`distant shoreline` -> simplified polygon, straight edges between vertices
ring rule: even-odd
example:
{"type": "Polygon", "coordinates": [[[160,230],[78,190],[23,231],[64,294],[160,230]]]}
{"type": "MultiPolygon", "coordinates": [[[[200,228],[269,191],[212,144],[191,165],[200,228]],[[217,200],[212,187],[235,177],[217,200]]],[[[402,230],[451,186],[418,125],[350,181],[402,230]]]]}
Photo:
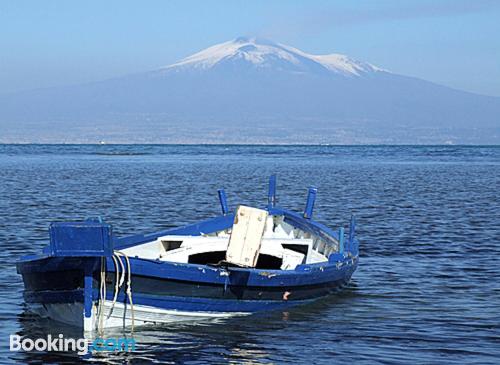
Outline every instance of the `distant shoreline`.
{"type": "Polygon", "coordinates": [[[220,147],[224,146],[247,147],[326,147],[409,147],[447,147],[451,148],[460,147],[500,147],[500,144],[312,144],[290,143],[277,144],[275,143],[196,143],[138,143],[134,142],[126,143],[30,143],[24,142],[4,143],[0,142],[0,146],[103,146],[101,147],[110,146],[207,146],[220,147]]]}

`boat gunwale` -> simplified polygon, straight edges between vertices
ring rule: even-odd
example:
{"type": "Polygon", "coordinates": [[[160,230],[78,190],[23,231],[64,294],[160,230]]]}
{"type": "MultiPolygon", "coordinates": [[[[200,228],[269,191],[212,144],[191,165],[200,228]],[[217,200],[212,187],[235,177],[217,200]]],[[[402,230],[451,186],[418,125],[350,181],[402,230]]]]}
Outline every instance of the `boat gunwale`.
{"type": "MultiPolygon", "coordinates": [[[[137,234],[116,238],[114,242],[115,248],[119,250],[128,248],[153,241],[163,236],[172,235],[186,235],[197,236],[215,232],[230,228],[234,220],[234,213],[229,213],[226,215],[221,215],[198,222],[189,224],[182,226],[147,234],[137,234]]],[[[284,216],[285,221],[290,222],[293,226],[300,225],[298,228],[307,232],[321,236],[321,238],[331,242],[334,240],[338,241],[339,237],[339,233],[334,231],[325,225],[314,220],[305,218],[297,213],[283,208],[275,207],[265,207],[264,209],[268,211],[270,215],[284,216]]]]}
{"type": "MultiPolygon", "coordinates": [[[[190,281],[206,282],[220,284],[225,282],[225,276],[232,272],[241,275],[249,274],[245,285],[281,286],[304,281],[303,285],[308,285],[309,281],[318,283],[318,279],[325,282],[332,280],[331,274],[343,272],[345,267],[351,267],[356,268],[359,255],[358,249],[359,243],[355,237],[352,242],[346,241],[346,248],[343,253],[335,252],[331,253],[326,261],[307,264],[301,264],[292,270],[245,268],[241,267],[218,267],[213,265],[175,262],[131,256],[132,274],[167,279],[180,279],[190,281]]],[[[174,234],[196,236],[220,231],[231,227],[234,220],[234,213],[229,213],[203,221],[145,235],[133,235],[114,239],[115,250],[120,250],[136,246],[153,241],[163,236],[174,234]]],[[[285,209],[274,207],[266,207],[270,214],[283,216],[285,221],[297,228],[315,235],[331,244],[338,240],[339,234],[321,223],[305,218],[299,214],[285,209]]],[[[17,269],[19,273],[36,271],[37,261],[46,259],[53,260],[53,265],[39,267],[39,272],[57,271],[58,263],[68,263],[68,257],[52,257],[46,252],[39,254],[23,256],[18,262],[17,269]]],[[[107,272],[116,272],[112,260],[109,256],[107,260],[107,272]]],[[[92,261],[92,257],[86,259],[92,261]]]]}

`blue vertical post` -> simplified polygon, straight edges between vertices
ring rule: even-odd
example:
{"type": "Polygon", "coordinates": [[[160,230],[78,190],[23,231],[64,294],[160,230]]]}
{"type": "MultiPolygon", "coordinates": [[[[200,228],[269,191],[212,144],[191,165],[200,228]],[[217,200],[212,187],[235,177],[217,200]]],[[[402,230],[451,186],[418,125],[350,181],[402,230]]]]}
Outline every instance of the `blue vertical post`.
{"type": "Polygon", "coordinates": [[[308,194],[306,204],[303,215],[303,217],[307,219],[311,219],[313,214],[313,210],[317,192],[317,189],[313,187],[309,187],[308,192],[308,194]]]}
{"type": "Polygon", "coordinates": [[[226,195],[224,189],[219,189],[218,191],[218,195],[223,215],[226,215],[228,212],[228,208],[226,195]]]}
{"type": "Polygon", "coordinates": [[[86,262],[84,268],[84,328],[85,331],[90,331],[92,328],[92,311],[93,297],[92,299],[93,291],[93,266],[91,262],[86,262]]]}
{"type": "Polygon", "coordinates": [[[344,252],[344,229],[345,228],[341,227],[339,229],[338,235],[339,233],[339,253],[343,254],[344,252]]]}
{"type": "Polygon", "coordinates": [[[356,223],[355,216],[353,215],[351,215],[351,217],[349,229],[349,245],[353,245],[352,244],[354,240],[355,234],[355,229],[356,223]]]}
{"type": "Polygon", "coordinates": [[[268,201],[268,209],[274,208],[276,203],[276,175],[271,175],[269,179],[268,201]]]}

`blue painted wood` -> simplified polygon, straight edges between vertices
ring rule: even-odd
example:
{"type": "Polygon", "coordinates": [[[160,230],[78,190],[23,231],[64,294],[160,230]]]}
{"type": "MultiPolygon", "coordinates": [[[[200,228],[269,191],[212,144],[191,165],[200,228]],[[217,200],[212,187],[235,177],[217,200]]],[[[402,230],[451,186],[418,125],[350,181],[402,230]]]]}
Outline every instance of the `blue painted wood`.
{"type": "MultiPolygon", "coordinates": [[[[224,283],[219,283],[170,279],[166,277],[155,277],[150,275],[134,274],[132,278],[132,288],[134,294],[149,294],[161,296],[172,296],[194,297],[217,299],[274,300],[281,300],[284,291],[289,291],[294,293],[292,300],[302,300],[317,297],[331,291],[345,283],[349,278],[353,268],[345,265],[339,275],[331,276],[329,281],[313,283],[309,285],[295,285],[291,282],[277,286],[247,285],[247,275],[243,272],[238,273],[230,272],[225,277],[224,283]]],[[[39,274],[24,274],[25,290],[30,292],[61,291],[65,292],[81,288],[78,284],[77,271],[73,270],[39,274]]],[[[108,287],[109,293],[114,293],[114,283],[109,282],[108,287]]],[[[98,290],[99,284],[96,274],[94,280],[94,290],[98,290]]],[[[305,274],[312,268],[302,267],[305,274]]],[[[92,298],[88,291],[85,298],[92,298]]],[[[108,271],[111,277],[115,276],[108,271]]]]}
{"type": "Polygon", "coordinates": [[[226,194],[224,190],[225,189],[219,189],[218,192],[219,201],[221,206],[221,210],[223,215],[227,215],[229,211],[228,207],[226,194]]]}
{"type": "Polygon", "coordinates": [[[283,215],[285,222],[304,231],[318,236],[325,241],[327,245],[334,245],[338,240],[338,232],[333,231],[328,227],[322,224],[309,219],[305,219],[300,215],[294,212],[286,210],[280,210],[280,215],[283,215]]]}
{"type": "Polygon", "coordinates": [[[84,289],[75,289],[77,290],[45,291],[24,291],[23,296],[26,303],[38,303],[42,304],[57,303],[82,303],[84,300],[84,289]]]}
{"type": "Polygon", "coordinates": [[[339,253],[344,253],[344,229],[345,228],[341,227],[339,229],[339,253]]]}
{"type": "Polygon", "coordinates": [[[356,220],[354,215],[351,216],[351,217],[349,229],[348,248],[349,252],[354,256],[358,256],[359,254],[359,242],[356,238],[355,236],[356,228],[356,220]]]}
{"type": "MultiPolygon", "coordinates": [[[[206,265],[184,264],[177,264],[173,265],[166,262],[138,259],[133,258],[134,264],[134,269],[145,266],[145,274],[150,275],[155,275],[155,273],[176,272],[178,273],[169,277],[190,277],[194,280],[201,280],[219,282],[220,270],[206,265]],[[196,275],[203,271],[209,273],[202,278],[196,275]],[[215,272],[214,277],[210,277],[211,272],[215,272]]],[[[154,239],[158,236],[166,234],[183,234],[198,235],[222,229],[229,228],[232,224],[234,215],[232,214],[196,224],[167,231],[160,232],[150,235],[141,235],[139,240],[136,236],[132,237],[132,242],[126,242],[126,247],[154,239]]],[[[304,219],[298,214],[275,207],[272,211],[273,214],[280,214],[284,216],[285,221],[307,232],[319,235],[326,243],[331,245],[336,243],[339,237],[338,233],[319,223],[309,220],[304,219]]],[[[22,259],[20,263],[26,262],[24,265],[18,265],[19,274],[26,270],[30,271],[35,270],[47,271],[62,269],[67,269],[72,266],[77,266],[82,265],[81,260],[66,258],[67,259],[53,257],[49,261],[45,255],[35,256],[31,255],[22,259]],[[37,259],[40,263],[36,263],[37,259]]],[[[303,270],[303,265],[299,265],[295,271],[244,269],[233,268],[234,271],[243,270],[250,273],[249,280],[263,281],[271,286],[274,281],[279,281],[281,277],[288,277],[297,271],[303,270]],[[267,279],[265,273],[272,273],[274,280],[267,279]]],[[[108,267],[113,267],[111,259],[108,259],[108,267]]],[[[125,244],[117,245],[117,248],[124,248],[125,244]]],[[[318,278],[312,276],[311,280],[317,280],[318,278]]],[[[314,271],[314,267],[310,270],[314,271]]]]}
{"type": "MultiPolygon", "coordinates": [[[[206,310],[221,311],[251,311],[287,306],[295,300],[236,300],[227,296],[234,295],[235,288],[246,288],[250,290],[266,290],[271,293],[289,288],[322,288],[319,292],[328,292],[334,282],[334,289],[347,283],[358,264],[359,243],[355,237],[355,218],[351,217],[348,239],[346,243],[343,227],[336,231],[311,219],[317,190],[309,187],[307,203],[303,215],[276,206],[276,177],[272,175],[269,182],[268,203],[266,208],[271,215],[283,216],[285,222],[299,229],[320,237],[327,245],[339,250],[330,254],[327,262],[298,265],[295,270],[266,270],[234,267],[224,268],[205,265],[175,263],[130,257],[132,276],[132,284],[134,288],[134,277],[149,278],[166,282],[178,282],[185,286],[192,285],[191,297],[175,297],[171,295],[151,295],[139,292],[134,295],[134,301],[141,304],[173,309],[200,311],[206,310]],[[198,291],[205,296],[213,292],[224,297],[196,297],[198,291]],[[212,286],[220,287],[220,291],[211,291],[206,288],[212,286]]],[[[32,301],[51,300],[78,300],[84,302],[85,315],[89,315],[92,303],[97,298],[96,279],[99,269],[100,257],[85,257],[51,256],[52,250],[44,249],[42,253],[23,257],[16,265],[18,273],[26,276],[25,287],[25,298],[32,301]],[[70,271],[75,275],[76,270],[82,270],[83,289],[70,290],[43,290],[48,286],[47,281],[37,281],[37,277],[56,277],[70,271]]],[[[234,220],[234,213],[229,213],[225,194],[223,190],[218,190],[223,215],[214,218],[180,227],[147,234],[141,234],[113,239],[114,249],[122,249],[152,241],[163,235],[201,235],[231,228],[234,220]]],[[[106,257],[107,272],[113,273],[115,269],[111,257],[106,257]]],[[[96,220],[88,220],[85,224],[101,224],[96,220]]]]}
{"type": "MultiPolygon", "coordinates": [[[[270,301],[250,300],[232,300],[201,298],[192,298],[169,296],[163,296],[147,295],[134,293],[134,304],[147,306],[170,310],[201,312],[230,312],[249,313],[267,310],[283,309],[311,302],[316,299],[296,300],[274,300],[270,301]]],[[[32,292],[28,291],[23,294],[26,303],[39,303],[43,304],[60,303],[83,303],[83,289],[70,291],[50,291],[32,292]]],[[[126,303],[127,297],[122,291],[118,296],[117,301],[122,303],[126,303]]],[[[106,300],[113,300],[112,293],[107,293],[106,300]]],[[[98,293],[94,290],[94,302],[98,297],[98,293]]]]}
{"type": "MultiPolygon", "coordinates": [[[[269,270],[238,268],[230,268],[229,285],[242,285],[264,287],[275,287],[305,285],[314,285],[342,279],[350,269],[354,270],[357,264],[357,260],[339,269],[332,261],[318,264],[308,264],[300,265],[294,270],[269,270]]],[[[163,279],[176,280],[224,285],[227,278],[227,269],[203,265],[174,263],[161,261],[136,258],[131,258],[132,274],[163,279]]],[[[17,263],[19,273],[41,273],[58,271],[62,272],[77,269],[85,266],[84,262],[70,258],[55,257],[46,259],[31,260],[17,263]]],[[[114,267],[111,258],[107,258],[107,272],[114,272],[114,267]]],[[[90,263],[94,272],[98,271],[98,258],[95,262],[90,263]]]]}
{"type": "Polygon", "coordinates": [[[96,257],[53,257],[42,255],[29,255],[22,257],[16,264],[18,274],[31,273],[43,273],[47,272],[71,270],[77,268],[83,271],[87,264],[92,267],[92,271],[98,270],[100,258],[96,257]]]}
{"type": "Polygon", "coordinates": [[[317,189],[311,186],[308,190],[308,194],[306,203],[303,215],[303,217],[307,219],[311,219],[313,214],[313,210],[317,192],[317,189]]]}
{"type": "Polygon", "coordinates": [[[275,207],[276,203],[276,186],[277,182],[276,175],[271,175],[269,179],[268,198],[268,209],[273,208],[275,207]]]}
{"type": "Polygon", "coordinates": [[[87,263],[84,270],[84,316],[89,319],[92,315],[92,308],[93,300],[92,296],[93,288],[93,268],[91,264],[87,263]]]}
{"type": "Polygon", "coordinates": [[[51,223],[49,228],[50,238],[50,255],[55,256],[82,256],[86,257],[95,256],[111,256],[113,252],[112,235],[112,225],[96,222],[92,220],[87,220],[83,222],[55,222],[51,223]]]}
{"type": "MultiPolygon", "coordinates": [[[[230,213],[225,216],[221,216],[204,221],[177,228],[161,231],[146,235],[141,234],[123,237],[115,239],[114,243],[115,249],[122,249],[134,246],[143,243],[152,241],[161,236],[168,235],[189,235],[198,236],[202,234],[215,232],[231,228],[234,220],[234,213],[230,213]]],[[[338,233],[326,226],[318,222],[303,218],[303,216],[291,211],[277,207],[267,209],[271,215],[283,215],[286,222],[302,230],[319,236],[329,244],[337,243],[338,239],[338,233]]]]}
{"type": "Polygon", "coordinates": [[[354,215],[351,215],[350,223],[349,228],[349,244],[352,245],[354,241],[355,233],[356,220],[354,215]]]}
{"type": "Polygon", "coordinates": [[[169,235],[188,235],[197,236],[208,233],[224,230],[232,227],[234,220],[234,213],[230,213],[224,216],[220,216],[207,220],[177,228],[170,229],[157,232],[150,234],[139,234],[115,239],[114,244],[116,249],[122,249],[143,243],[152,241],[162,236],[169,235]]]}

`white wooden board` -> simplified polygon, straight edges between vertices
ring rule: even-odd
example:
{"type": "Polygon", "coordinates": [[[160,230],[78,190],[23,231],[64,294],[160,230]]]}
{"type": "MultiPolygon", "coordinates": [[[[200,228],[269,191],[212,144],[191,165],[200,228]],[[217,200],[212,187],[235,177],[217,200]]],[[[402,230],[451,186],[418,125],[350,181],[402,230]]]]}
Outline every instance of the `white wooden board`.
{"type": "Polygon", "coordinates": [[[236,212],[226,255],[226,261],[239,266],[248,267],[255,267],[257,262],[268,215],[267,211],[255,208],[244,206],[239,206],[236,212]]]}

